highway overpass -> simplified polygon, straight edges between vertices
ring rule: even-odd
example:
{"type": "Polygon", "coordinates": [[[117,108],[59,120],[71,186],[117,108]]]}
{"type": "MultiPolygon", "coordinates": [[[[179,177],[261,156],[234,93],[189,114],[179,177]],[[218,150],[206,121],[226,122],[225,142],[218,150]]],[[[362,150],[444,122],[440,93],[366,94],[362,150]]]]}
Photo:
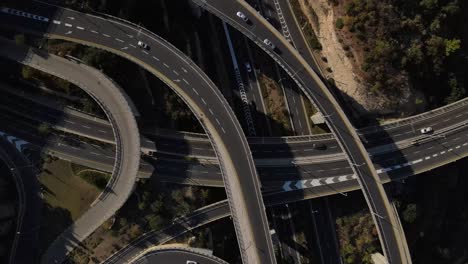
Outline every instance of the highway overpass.
{"type": "MultiPolygon", "coordinates": [[[[374,160],[378,162],[377,166],[380,177],[385,182],[417,174],[456,160],[466,156],[465,138],[467,126],[463,125],[467,117],[466,104],[467,100],[463,100],[457,103],[392,124],[391,127],[399,127],[401,132],[405,130],[400,128],[406,126],[409,132],[417,137],[403,140],[410,142],[421,136],[419,133],[411,133],[412,128],[434,122],[440,123],[436,130],[442,134],[420,138],[418,142],[428,141],[422,144],[397,144],[402,146],[401,152],[405,158],[400,160],[394,158],[393,151],[377,154],[370,150],[374,160]],[[438,122],[441,120],[450,120],[447,122],[438,122]]],[[[352,190],[356,189],[357,184],[345,159],[341,156],[332,159],[311,153],[310,157],[304,156],[307,151],[302,152],[296,151],[300,161],[294,164],[278,159],[257,157],[256,161],[265,194],[273,192],[293,192],[295,195],[282,193],[283,197],[292,197],[296,199],[302,199],[352,190]],[[300,190],[304,191],[305,197],[301,196],[300,190]]],[[[15,115],[16,111],[0,114],[1,122],[0,128],[27,141],[39,146],[55,155],[83,165],[103,170],[112,170],[113,154],[112,148],[106,147],[97,147],[84,143],[79,143],[71,137],[66,140],[59,136],[52,137],[45,141],[41,137],[35,136],[35,126],[29,127],[24,124],[33,124],[34,120],[15,115]]],[[[181,183],[194,185],[217,186],[222,187],[223,183],[217,163],[209,160],[188,161],[181,157],[157,153],[151,158],[145,156],[140,169],[140,177],[148,177],[154,174],[161,181],[181,183]]],[[[164,142],[168,144],[167,150],[181,154],[194,148],[199,149],[204,146],[207,140],[201,135],[171,131],[159,131],[159,136],[153,139],[157,142],[164,142]],[[187,147],[181,149],[181,145],[187,147]]],[[[34,115],[33,108],[41,121],[43,117],[61,116],[62,111],[54,112],[47,107],[42,107],[27,100],[17,101],[13,96],[9,96],[14,105],[20,104],[32,110],[22,109],[24,117],[34,115]]],[[[280,150],[282,144],[273,142],[284,142],[288,140],[279,138],[268,143],[262,144],[252,144],[253,151],[260,150],[262,145],[268,147],[264,150],[273,149],[276,144],[280,150]]],[[[290,143],[298,146],[294,149],[301,150],[300,146],[305,143],[290,143]]],[[[91,123],[83,122],[88,126],[93,127],[91,123]]],[[[208,152],[212,146],[206,146],[208,152]]],[[[159,145],[158,150],[165,146],[159,145]]],[[[260,140],[267,142],[268,138],[260,140]]],[[[282,151],[277,155],[284,155],[282,151]]],[[[86,119],[93,120],[92,116],[86,119]]],[[[67,115],[71,114],[68,110],[67,115]]]]}
{"type": "Polygon", "coordinates": [[[2,39],[0,43],[0,55],[37,69],[62,78],[80,87],[99,103],[111,123],[116,141],[116,148],[111,179],[105,189],[96,200],[91,207],[55,240],[43,256],[42,261],[46,263],[60,262],[65,258],[66,254],[82,241],[122,206],[132,192],[139,166],[140,148],[139,133],[134,115],[131,110],[125,93],[109,79],[99,72],[90,67],[84,66],[87,71],[83,72],[83,67],[57,56],[49,54],[39,50],[17,45],[9,41],[2,39]]]}
{"type": "Polygon", "coordinates": [[[209,136],[220,163],[221,174],[223,178],[230,204],[239,245],[244,263],[276,263],[258,177],[248,144],[239,123],[230,107],[218,89],[200,69],[183,53],[166,41],[150,31],[128,22],[108,17],[104,18],[78,12],[49,5],[34,3],[26,10],[19,11],[8,7],[1,7],[0,17],[1,27],[42,35],[48,38],[62,39],[100,48],[109,51],[132,61],[154,74],[175,91],[186,103],[198,119],[209,136]],[[138,40],[148,44],[151,49],[140,49],[137,45],[138,40]]]}

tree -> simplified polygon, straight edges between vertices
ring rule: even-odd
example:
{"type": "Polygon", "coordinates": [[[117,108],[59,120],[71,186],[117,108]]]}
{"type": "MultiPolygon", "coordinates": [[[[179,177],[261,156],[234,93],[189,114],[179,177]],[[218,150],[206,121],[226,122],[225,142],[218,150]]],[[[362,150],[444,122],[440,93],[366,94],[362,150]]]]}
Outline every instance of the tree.
{"type": "Polygon", "coordinates": [[[147,220],[149,225],[152,231],[153,230],[159,230],[164,222],[162,218],[159,215],[153,214],[149,216],[148,215],[147,220]]]}
{"type": "Polygon", "coordinates": [[[449,76],[448,85],[450,89],[450,95],[445,99],[446,103],[452,103],[461,99],[465,96],[466,92],[464,86],[460,83],[459,82],[455,74],[450,72],[449,76]]]}
{"type": "Polygon", "coordinates": [[[449,56],[455,52],[460,49],[461,45],[461,40],[457,39],[446,39],[444,40],[445,46],[445,55],[448,56],[449,56]]]}
{"type": "Polygon", "coordinates": [[[426,9],[430,10],[435,9],[438,5],[438,0],[421,0],[419,4],[426,9]]]}
{"type": "Polygon", "coordinates": [[[24,34],[16,34],[14,35],[15,43],[20,45],[25,44],[25,38],[24,34]]]}
{"type": "Polygon", "coordinates": [[[422,49],[422,44],[418,41],[413,41],[410,46],[406,52],[407,57],[408,61],[415,65],[419,65],[423,62],[424,56],[422,49]]]}
{"type": "Polygon", "coordinates": [[[337,19],[335,23],[336,28],[341,29],[344,27],[344,22],[342,18],[341,17],[337,19]]]}
{"type": "Polygon", "coordinates": [[[412,222],[413,224],[417,217],[417,208],[416,204],[409,204],[403,212],[403,218],[405,221],[406,222],[411,224],[412,222]]]}
{"type": "Polygon", "coordinates": [[[37,127],[39,128],[37,128],[40,135],[44,136],[49,134],[50,133],[50,129],[51,129],[50,125],[46,123],[42,123],[37,127]]]}
{"type": "Polygon", "coordinates": [[[34,69],[28,66],[23,66],[22,69],[22,77],[25,79],[29,80],[33,78],[34,78],[34,76],[36,72],[34,69]]]}

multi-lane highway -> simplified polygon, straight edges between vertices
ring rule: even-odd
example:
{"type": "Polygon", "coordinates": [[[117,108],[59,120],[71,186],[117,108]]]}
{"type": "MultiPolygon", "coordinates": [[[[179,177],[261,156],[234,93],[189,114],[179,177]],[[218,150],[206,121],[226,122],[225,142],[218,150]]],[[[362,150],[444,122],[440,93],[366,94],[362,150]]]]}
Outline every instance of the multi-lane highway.
{"type": "Polygon", "coordinates": [[[140,143],[139,134],[135,118],[129,106],[125,93],[109,79],[96,70],[86,66],[87,72],[76,69],[82,67],[62,58],[38,50],[16,45],[11,42],[1,39],[0,55],[62,78],[81,87],[100,104],[112,125],[116,143],[115,160],[112,177],[105,190],[97,199],[93,206],[78,219],[55,240],[43,256],[43,262],[50,263],[63,260],[67,253],[90,234],[121,207],[131,193],[139,167],[140,143]]]}
{"type": "Polygon", "coordinates": [[[399,221],[392,210],[387,196],[372,162],[354,128],[331,93],[319,77],[310,66],[281,34],[277,31],[250,6],[244,1],[193,0],[202,7],[236,28],[265,50],[291,77],[305,93],[324,116],[327,124],[336,137],[348,160],[352,169],[355,174],[362,189],[377,228],[384,253],[390,263],[411,263],[410,257],[400,228],[399,221]],[[250,23],[246,23],[235,14],[240,11],[249,18],[250,23]],[[274,43],[273,45],[267,43],[274,43]]]}
{"type": "MultiPolygon", "coordinates": [[[[285,138],[267,141],[266,139],[252,138],[250,140],[260,177],[265,189],[293,190],[299,188],[312,188],[320,184],[326,184],[331,191],[331,185],[348,176],[348,180],[352,172],[343,157],[336,154],[325,154],[325,158],[319,154],[326,151],[308,151],[300,146],[307,146],[310,142],[292,141],[289,145],[293,152],[296,163],[285,162],[286,155],[282,152],[277,152],[277,158],[271,157],[271,153],[263,152],[269,149],[273,151],[277,150],[287,143],[274,143],[289,141],[285,138]],[[261,152],[258,156],[255,151],[261,152]]],[[[147,177],[155,172],[159,180],[199,185],[218,186],[224,186],[216,163],[211,162],[210,151],[211,147],[201,135],[179,132],[178,136],[171,132],[159,131],[157,136],[150,142],[164,142],[157,145],[155,160],[148,157],[143,161],[140,172],[140,176],[147,177]],[[168,153],[186,155],[194,155],[203,163],[189,162],[168,153]]],[[[409,164],[401,159],[397,159],[392,152],[377,154],[376,150],[383,149],[382,145],[369,150],[373,157],[380,164],[376,164],[384,183],[390,179],[385,170],[391,169],[391,178],[398,178],[430,170],[433,166],[447,163],[464,156],[463,138],[458,137],[466,131],[466,127],[462,127],[458,134],[447,134],[445,138],[440,136],[430,137],[423,137],[431,141],[420,145],[402,144],[401,154],[414,163],[409,164]],[[440,155],[442,151],[440,144],[449,149],[453,146],[457,152],[447,151],[440,155]],[[414,167],[411,171],[405,170],[405,166],[414,167]]],[[[18,101],[14,96],[9,96],[13,102],[12,106],[5,102],[6,108],[11,108],[15,105],[23,105],[23,109],[17,109],[2,117],[2,128],[30,142],[41,146],[47,143],[42,138],[35,136],[34,128],[25,127],[24,123],[33,125],[33,121],[14,114],[22,111],[24,116],[38,116],[39,121],[53,121],[59,119],[61,111],[49,111],[49,107],[42,107],[27,100],[18,101]],[[42,113],[42,108],[47,111],[42,113]]],[[[112,148],[101,148],[74,140],[70,135],[68,141],[64,138],[49,138],[47,148],[56,153],[83,165],[105,170],[112,170],[112,148]]],[[[402,142],[410,142],[421,136],[418,131],[414,134],[411,127],[420,127],[436,122],[441,124],[435,127],[437,131],[443,131],[455,125],[464,123],[467,117],[466,110],[466,99],[456,104],[435,110],[388,126],[398,130],[408,136],[402,142]],[[450,120],[447,122],[439,122],[439,120],[450,120]]],[[[76,124],[76,129],[72,126],[67,127],[66,132],[75,129],[80,130],[79,122],[84,115],[79,112],[78,119],[63,118],[62,122],[68,121],[76,124]]],[[[88,116],[86,126],[94,127],[90,122],[93,118],[88,116]]],[[[355,186],[356,182],[352,181],[343,186],[355,186]]],[[[72,112],[68,111],[66,115],[73,116],[72,112]]],[[[337,187],[336,192],[345,190],[337,187]]]]}
{"type": "MultiPolygon", "coordinates": [[[[16,26],[37,32],[49,32],[49,37],[61,38],[100,47],[114,52],[140,64],[161,78],[179,93],[192,109],[204,126],[214,144],[215,154],[220,158],[221,170],[231,203],[241,250],[245,258],[253,261],[275,259],[271,252],[271,245],[258,181],[248,145],[237,122],[216,89],[194,65],[166,43],[149,32],[137,33],[137,28],[129,25],[85,15],[67,10],[58,17],[53,17],[53,8],[33,7],[25,17],[3,7],[2,11],[11,15],[5,18],[16,26]],[[134,42],[135,36],[151,44],[152,50],[139,49],[133,44],[125,45],[134,42]],[[157,44],[169,50],[170,55],[164,54],[165,59],[152,51],[157,44]],[[195,85],[206,84],[210,89],[196,89],[189,84],[195,85]],[[258,248],[246,247],[246,242],[255,242],[258,248]],[[215,97],[204,97],[200,93],[214,93],[215,97]],[[261,229],[253,229],[254,223],[260,224],[261,229]],[[70,15],[74,17],[73,21],[67,21],[70,15]],[[187,73],[184,78],[180,77],[181,72],[187,73]],[[100,23],[91,23],[90,20],[98,20],[100,23]],[[241,230],[239,223],[246,223],[241,230]],[[30,14],[42,14],[39,18],[30,14]],[[243,192],[231,193],[235,189],[243,192]],[[179,68],[174,69],[173,62],[179,68]],[[76,15],[81,19],[75,20],[76,15]],[[247,213],[242,212],[247,208],[247,213]],[[194,71],[196,75],[190,75],[194,71]]],[[[397,221],[388,209],[385,193],[377,177],[377,173],[382,175],[384,183],[391,177],[413,174],[420,168],[431,168],[454,158],[464,156],[466,152],[466,136],[464,124],[451,127],[441,125],[440,131],[429,137],[419,135],[413,123],[393,127],[386,131],[380,130],[376,127],[367,130],[375,130],[372,137],[364,136],[364,142],[369,146],[381,144],[382,136],[394,133],[394,137],[410,138],[421,137],[421,143],[399,151],[398,156],[393,153],[386,153],[374,158],[377,170],[375,170],[355,131],[332,97],[314,73],[285,41],[269,28],[261,18],[247,6],[235,1],[231,3],[216,3],[204,0],[204,4],[210,2],[210,10],[240,29],[252,39],[261,42],[260,36],[268,36],[278,48],[269,52],[315,102],[320,110],[325,113],[329,125],[337,136],[339,145],[343,148],[351,164],[343,167],[352,173],[338,176],[336,180],[328,178],[323,181],[310,172],[304,173],[314,178],[282,185],[283,189],[301,189],[302,195],[311,190],[303,187],[314,187],[314,192],[321,188],[327,188],[335,192],[339,187],[330,188],[331,184],[344,185],[344,189],[355,188],[358,182],[361,184],[379,230],[384,250],[390,262],[408,262],[409,256],[398,240],[400,230],[395,229],[397,221]],[[235,16],[236,10],[243,10],[259,27],[246,31],[235,16]],[[400,128],[409,126],[411,130],[400,134],[400,128]],[[213,11],[213,5],[219,5],[221,12],[213,11]],[[356,173],[359,181],[350,176],[356,173]],[[418,148],[427,151],[422,153],[418,148]]],[[[386,136],[387,143],[393,144],[393,138],[386,136]]],[[[301,170],[298,163],[294,163],[294,170],[301,170]]],[[[290,196],[294,191],[286,193],[290,196]]]]}
{"type": "Polygon", "coordinates": [[[2,27],[43,35],[47,37],[63,39],[104,49],[126,58],[138,64],[152,73],[159,78],[175,91],[188,105],[197,117],[212,141],[216,154],[220,162],[220,167],[229,200],[242,258],[245,263],[276,263],[262,197],[260,190],[260,184],[250,150],[242,130],[233,112],[219,90],[209,79],[189,58],[166,41],[155,34],[130,23],[109,18],[103,18],[53,6],[36,3],[24,10],[19,11],[6,7],[2,7],[0,19],[2,27]],[[139,47],[138,40],[146,43],[148,48],[139,47]]]}

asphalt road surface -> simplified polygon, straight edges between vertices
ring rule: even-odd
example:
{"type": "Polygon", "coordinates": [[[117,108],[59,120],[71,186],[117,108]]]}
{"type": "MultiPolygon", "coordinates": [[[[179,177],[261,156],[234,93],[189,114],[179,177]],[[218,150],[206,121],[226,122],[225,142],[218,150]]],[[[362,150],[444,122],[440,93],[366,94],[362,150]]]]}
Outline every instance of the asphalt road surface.
{"type": "Polygon", "coordinates": [[[219,90],[197,66],[181,52],[167,42],[153,33],[134,25],[124,22],[101,18],[66,9],[35,3],[26,10],[19,11],[2,8],[0,17],[1,25],[8,28],[43,34],[47,33],[47,37],[64,39],[104,49],[124,57],[138,64],[155,75],[178,93],[191,109],[209,135],[221,164],[221,169],[232,212],[234,223],[243,261],[247,263],[276,263],[275,259],[258,177],[250,150],[242,130],[233,112],[219,90]],[[143,41],[149,45],[150,49],[144,49],[137,46],[138,41],[143,41]]]}

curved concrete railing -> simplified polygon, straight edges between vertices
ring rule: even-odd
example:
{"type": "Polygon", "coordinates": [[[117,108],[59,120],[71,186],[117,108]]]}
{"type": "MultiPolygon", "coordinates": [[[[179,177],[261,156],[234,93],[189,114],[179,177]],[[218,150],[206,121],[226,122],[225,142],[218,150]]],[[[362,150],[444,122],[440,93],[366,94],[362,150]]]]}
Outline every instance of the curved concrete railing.
{"type": "MultiPolygon", "coordinates": [[[[209,136],[221,165],[221,170],[233,216],[233,220],[237,235],[242,257],[246,263],[250,260],[254,262],[275,262],[274,254],[265,211],[260,189],[260,184],[250,150],[243,132],[232,110],[219,90],[206,75],[184,54],[165,40],[150,31],[140,28],[136,28],[128,23],[107,19],[54,6],[50,8],[50,13],[55,12],[55,16],[50,18],[40,27],[32,29],[22,26],[17,27],[22,31],[41,34],[48,38],[66,40],[106,50],[116,54],[136,63],[152,73],[174,90],[188,105],[200,122],[209,136]],[[137,49],[137,39],[146,42],[152,47],[151,51],[137,49]],[[75,17],[73,24],[82,31],[69,31],[71,24],[61,22],[66,20],[71,16],[75,17]],[[160,60],[165,60],[164,66],[160,60]]],[[[8,9],[3,10],[14,17],[16,13],[8,13],[8,9]]],[[[24,20],[34,16],[30,14],[24,20]]]]}
{"type": "MultiPolygon", "coordinates": [[[[133,260],[128,263],[147,263],[145,258],[153,254],[168,252],[176,252],[181,255],[183,261],[190,260],[190,256],[182,257],[188,255],[192,255],[199,256],[203,257],[205,261],[209,261],[210,264],[214,263],[221,264],[228,264],[227,262],[219,258],[207,253],[206,250],[199,249],[195,248],[185,247],[177,247],[168,245],[168,246],[153,247],[142,253],[133,260]]],[[[204,262],[202,263],[208,263],[204,262]]]]}
{"type": "Polygon", "coordinates": [[[94,69],[87,67],[87,75],[81,75],[79,70],[73,69],[78,65],[65,59],[36,50],[17,46],[3,40],[1,55],[8,58],[58,77],[67,80],[81,88],[89,94],[99,104],[106,114],[112,126],[116,140],[116,163],[113,170],[112,176],[105,189],[89,209],[68,228],[52,243],[42,259],[44,263],[60,262],[64,259],[67,253],[90,234],[121,207],[131,193],[139,167],[140,143],[139,134],[135,118],[128,103],[127,95],[109,79],[94,69]]]}

